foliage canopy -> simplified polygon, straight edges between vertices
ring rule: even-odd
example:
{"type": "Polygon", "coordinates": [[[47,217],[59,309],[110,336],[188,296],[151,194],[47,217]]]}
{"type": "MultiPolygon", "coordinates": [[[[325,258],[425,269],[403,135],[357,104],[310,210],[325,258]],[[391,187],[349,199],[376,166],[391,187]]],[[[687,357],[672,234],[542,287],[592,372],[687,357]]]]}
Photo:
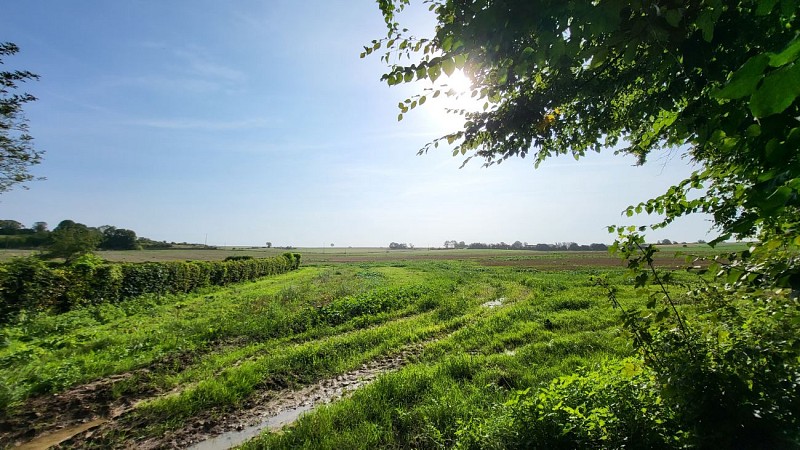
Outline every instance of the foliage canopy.
{"type": "MultiPolygon", "coordinates": [[[[24,104],[36,100],[35,96],[25,93],[15,93],[18,83],[38,79],[38,76],[28,71],[0,71],[0,193],[8,191],[14,186],[34,179],[33,175],[28,171],[30,167],[41,162],[42,152],[35,149],[32,144],[32,138],[28,133],[28,127],[22,111],[24,104]]],[[[13,43],[0,43],[0,64],[3,64],[3,58],[17,53],[20,49],[13,43]]]]}
{"type": "MultiPolygon", "coordinates": [[[[641,164],[657,149],[680,147],[701,167],[689,178],[661,196],[631,208],[630,212],[657,212],[666,215],[662,226],[685,214],[704,211],[713,215],[722,237],[752,237],[762,230],[795,228],[800,196],[800,162],[798,158],[800,102],[800,43],[796,0],[610,1],[489,0],[428,2],[438,21],[434,36],[414,38],[398,23],[398,15],[410,0],[379,0],[388,30],[387,36],[366,47],[363,56],[385,47],[390,70],[381,78],[390,85],[417,80],[432,80],[460,69],[473,80],[471,96],[485,101],[483,111],[456,111],[464,117],[463,128],[427,144],[423,152],[445,140],[454,146],[454,153],[481,158],[490,165],[513,156],[533,156],[537,165],[550,156],[569,153],[576,158],[612,146],[616,152],[635,155],[641,164]],[[404,56],[413,63],[401,64],[404,56]]],[[[400,104],[401,114],[424,102],[429,92],[400,104]]],[[[441,94],[432,87],[433,97],[441,94]]]]}
{"type": "MultiPolygon", "coordinates": [[[[382,79],[390,85],[437,78],[461,70],[472,79],[472,96],[484,101],[483,111],[456,111],[464,120],[462,128],[426,145],[422,153],[444,140],[468,160],[477,156],[490,166],[511,157],[533,156],[535,164],[564,153],[579,159],[588,152],[611,148],[617,153],[634,155],[641,165],[655,151],[677,148],[699,168],[664,194],[628,208],[627,216],[642,212],[662,214],[663,220],[652,227],[663,227],[682,216],[699,212],[712,214],[719,236],[713,243],[730,238],[757,238],[750,249],[714,259],[678,302],[668,273],[658,273],[653,264],[654,248],[632,227],[609,227],[621,237],[611,248],[628,260],[636,288],[642,289],[645,306],[622,311],[622,320],[643,360],[647,383],[596,372],[537,393],[539,399],[552,395],[552,404],[536,403],[536,393],[519,401],[521,417],[496,428],[510,448],[547,417],[554,421],[544,434],[570,438],[566,447],[607,446],[612,438],[631,444],[643,428],[649,430],[646,446],[717,448],[795,448],[800,446],[800,402],[796,395],[800,370],[800,342],[795,331],[800,321],[800,46],[798,0],[598,0],[435,0],[427,2],[438,19],[434,35],[422,38],[412,37],[397,19],[410,0],[378,0],[389,34],[366,48],[362,56],[387,48],[381,59],[391,66],[382,79]],[[659,411],[675,420],[668,427],[638,426],[659,411]],[[588,414],[580,409],[602,397],[593,387],[605,383],[611,395],[588,414]],[[613,411],[613,407],[635,395],[647,406],[613,411]],[[610,435],[603,434],[622,418],[627,425],[610,435]]],[[[400,104],[401,115],[442,92],[433,87],[400,104]]],[[[464,427],[463,436],[479,436],[472,444],[482,446],[491,440],[483,422],[464,427]]],[[[617,308],[616,290],[598,279],[617,308]]]]}

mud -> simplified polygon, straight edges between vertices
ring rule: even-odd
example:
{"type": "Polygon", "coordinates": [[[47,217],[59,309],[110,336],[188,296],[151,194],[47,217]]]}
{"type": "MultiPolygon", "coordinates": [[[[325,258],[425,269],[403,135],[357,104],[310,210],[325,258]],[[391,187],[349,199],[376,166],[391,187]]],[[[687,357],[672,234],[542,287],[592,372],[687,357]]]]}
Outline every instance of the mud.
{"type": "Polygon", "coordinates": [[[30,441],[14,448],[17,450],[44,450],[48,449],[89,430],[97,427],[108,421],[107,419],[97,419],[78,425],[62,429],[58,431],[50,433],[45,433],[30,441]]]}
{"type": "Polygon", "coordinates": [[[54,434],[66,429],[77,427],[100,418],[114,418],[133,406],[130,399],[114,399],[112,392],[115,385],[133,378],[135,373],[125,373],[112,376],[68,390],[58,394],[39,397],[29,400],[22,410],[0,421],[0,447],[17,445],[29,441],[42,434],[54,434]]]}
{"type": "Polygon", "coordinates": [[[161,394],[149,382],[155,373],[179,371],[190,365],[196,359],[196,355],[181,354],[169,356],[155,362],[149,367],[102,378],[89,383],[77,386],[56,394],[45,395],[28,399],[23,406],[7,417],[0,419],[0,448],[13,447],[36,441],[42,436],[60,433],[64,430],[79,428],[84,425],[100,419],[108,420],[116,418],[131,410],[139,401],[161,394]],[[118,386],[121,382],[129,386],[118,386]]]}
{"type": "MultiPolygon", "coordinates": [[[[140,401],[128,401],[121,407],[107,406],[110,414],[97,417],[108,422],[92,426],[86,433],[77,428],[90,419],[85,417],[81,420],[73,420],[69,423],[53,423],[52,427],[57,430],[78,430],[71,439],[66,439],[56,448],[116,448],[155,449],[177,448],[213,449],[228,449],[240,444],[267,430],[275,430],[292,423],[303,414],[318,406],[332,402],[373,381],[381,374],[397,370],[420,355],[425,346],[437,339],[432,339],[406,347],[397,353],[381,357],[364,364],[357,369],[298,389],[275,389],[268,387],[252,396],[237,410],[210,409],[196,416],[183,428],[167,432],[160,436],[137,440],[133,438],[137,427],[145,425],[131,420],[132,416],[127,414],[140,401]],[[119,436],[128,436],[124,442],[119,441],[119,436]]],[[[80,393],[87,389],[87,385],[80,388],[80,393]]]]}
{"type": "Polygon", "coordinates": [[[381,374],[397,370],[418,356],[426,344],[420,343],[407,348],[396,354],[386,356],[366,363],[357,369],[304,387],[297,390],[264,391],[249,399],[242,408],[214,420],[211,412],[195,419],[190,425],[161,437],[137,443],[136,448],[148,449],[165,448],[191,448],[195,450],[213,450],[228,449],[240,444],[267,430],[275,430],[292,423],[304,413],[324,404],[332,402],[373,381],[381,374]]]}

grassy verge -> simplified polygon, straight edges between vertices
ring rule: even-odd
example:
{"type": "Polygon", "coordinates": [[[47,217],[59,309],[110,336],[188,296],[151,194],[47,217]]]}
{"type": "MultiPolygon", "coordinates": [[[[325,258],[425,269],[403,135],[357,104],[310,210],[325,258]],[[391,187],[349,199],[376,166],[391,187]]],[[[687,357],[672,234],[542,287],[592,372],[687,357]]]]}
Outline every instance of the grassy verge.
{"type": "MultiPolygon", "coordinates": [[[[178,297],[146,297],[118,304],[84,308],[57,316],[31,316],[13,328],[2,329],[6,344],[0,350],[0,373],[17,406],[36,394],[58,392],[89,380],[142,368],[148,370],[114,385],[114,398],[145,392],[153,398],[137,405],[112,432],[97,440],[99,447],[124,446],[141,439],[155,438],[192,422],[195,418],[233,414],[255,395],[266,390],[303,385],[350,371],[362,364],[420,342],[427,344],[414,362],[396,373],[387,374],[349,398],[311,413],[285,432],[265,435],[247,445],[252,448],[316,447],[320,448],[449,447],[458,443],[463,424],[492,416],[494,406],[509,400],[517,390],[538,386],[582,366],[593,366],[630,355],[632,350],[603,291],[589,280],[600,274],[622,286],[628,282],[620,269],[543,271],[524,267],[488,267],[460,261],[406,261],[315,266],[259,281],[178,297]]],[[[642,296],[623,286],[617,296],[622,305],[636,304],[642,296]]]]}

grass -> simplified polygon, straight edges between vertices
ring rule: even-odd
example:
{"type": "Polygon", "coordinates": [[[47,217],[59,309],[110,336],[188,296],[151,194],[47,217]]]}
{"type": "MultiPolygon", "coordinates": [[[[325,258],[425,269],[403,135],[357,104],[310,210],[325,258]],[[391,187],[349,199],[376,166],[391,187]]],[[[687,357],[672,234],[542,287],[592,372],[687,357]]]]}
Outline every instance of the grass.
{"type": "MultiPolygon", "coordinates": [[[[423,248],[400,250],[390,250],[386,248],[368,247],[347,248],[341,247],[327,247],[291,249],[303,255],[303,264],[334,263],[357,263],[383,261],[462,260],[487,261],[528,261],[532,265],[540,265],[553,268],[552,263],[569,261],[573,265],[583,267],[610,266],[619,266],[617,258],[610,256],[604,251],[566,252],[547,252],[527,250],[457,249],[444,250],[423,248]]],[[[194,248],[178,248],[158,250],[118,251],[97,251],[98,255],[106,260],[118,262],[140,262],[202,260],[207,261],[222,260],[229,256],[251,256],[257,258],[277,256],[288,250],[277,248],[251,247],[220,247],[216,249],[194,248]]],[[[747,243],[722,243],[713,248],[705,244],[678,244],[658,246],[662,251],[660,259],[671,260],[676,252],[707,256],[727,252],[746,249],[747,243]]],[[[37,252],[33,250],[0,249],[0,261],[5,261],[17,256],[27,256],[37,252]]]]}
{"type": "Polygon", "coordinates": [[[126,445],[180,428],[202,416],[233,413],[260,391],[307,384],[346,372],[381,356],[396,353],[412,344],[427,342],[415,361],[397,372],[386,374],[348,398],[312,412],[282,433],[268,433],[248,444],[245,448],[308,448],[450,447],[458,443],[461,425],[485,416],[520,390],[537,386],[582,367],[630,356],[632,350],[603,291],[589,280],[601,274],[621,287],[617,297],[624,306],[642,301],[620,269],[593,267],[551,271],[516,265],[483,265],[470,258],[465,261],[440,259],[382,262],[318,263],[287,274],[183,296],[145,297],[116,304],[85,307],[58,316],[36,315],[1,330],[0,379],[6,387],[5,413],[13,417],[33,397],[55,393],[107,376],[132,372],[132,376],[114,386],[110,397],[150,398],[121,419],[119,429],[94,439],[98,448],[126,445]],[[491,308],[483,305],[491,301],[501,305],[491,308]]]}

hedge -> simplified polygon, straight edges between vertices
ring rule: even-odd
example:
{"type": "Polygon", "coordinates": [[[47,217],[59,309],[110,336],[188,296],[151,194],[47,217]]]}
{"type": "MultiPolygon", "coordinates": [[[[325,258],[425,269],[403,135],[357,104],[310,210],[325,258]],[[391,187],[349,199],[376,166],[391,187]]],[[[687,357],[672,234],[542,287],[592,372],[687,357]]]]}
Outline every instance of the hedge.
{"type": "Polygon", "coordinates": [[[145,294],[173,294],[190,292],[203,287],[225,285],[282,273],[299,268],[301,254],[285,253],[279,257],[214,261],[158,262],[116,264],[106,263],[91,255],[66,266],[56,266],[36,258],[16,258],[8,263],[0,265],[0,324],[6,324],[12,321],[23,311],[34,313],[44,311],[60,313],[81,305],[115,302],[145,294]]]}

